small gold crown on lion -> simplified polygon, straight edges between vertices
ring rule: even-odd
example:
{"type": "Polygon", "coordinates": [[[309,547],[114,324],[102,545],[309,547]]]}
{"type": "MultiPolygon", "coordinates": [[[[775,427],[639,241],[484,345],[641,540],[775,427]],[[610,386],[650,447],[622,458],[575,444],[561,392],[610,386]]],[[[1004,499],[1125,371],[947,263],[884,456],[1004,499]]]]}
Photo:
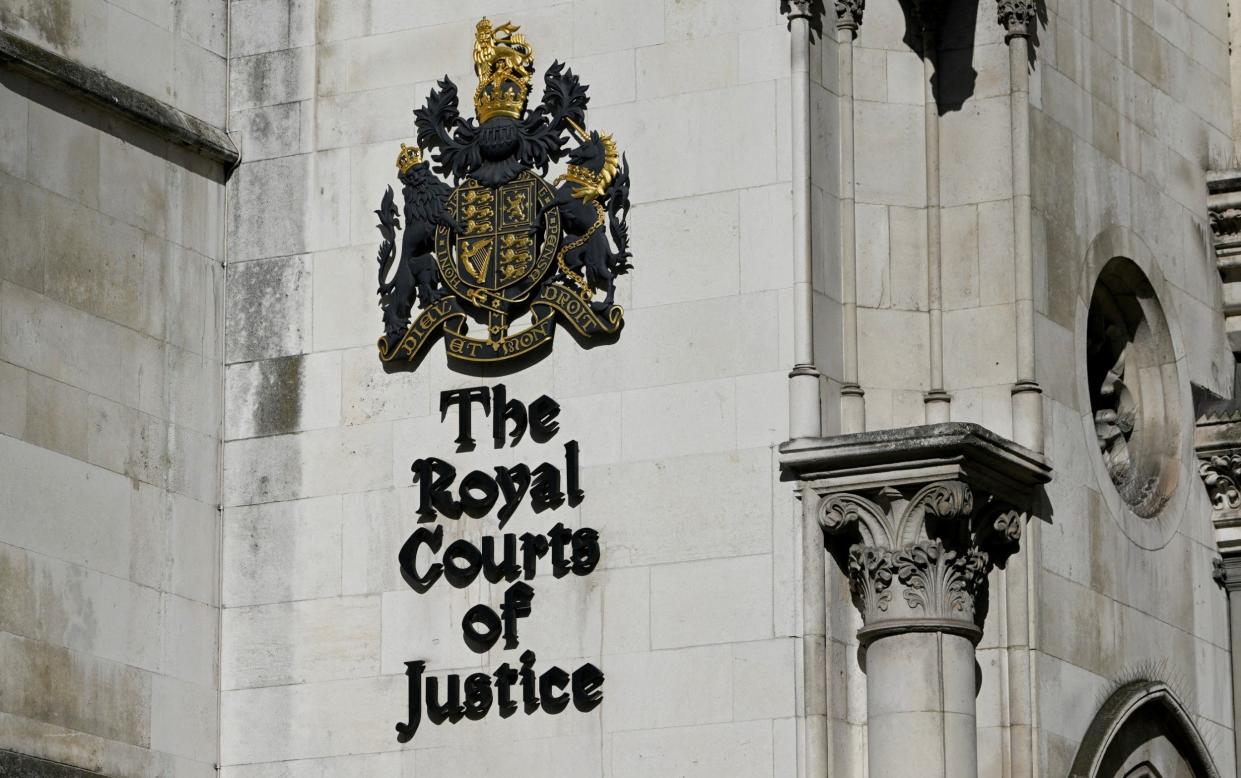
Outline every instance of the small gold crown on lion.
{"type": "Polygon", "coordinates": [[[422,161],[421,151],[418,146],[408,146],[402,142],[396,161],[396,166],[401,174],[407,174],[411,169],[422,161]]]}

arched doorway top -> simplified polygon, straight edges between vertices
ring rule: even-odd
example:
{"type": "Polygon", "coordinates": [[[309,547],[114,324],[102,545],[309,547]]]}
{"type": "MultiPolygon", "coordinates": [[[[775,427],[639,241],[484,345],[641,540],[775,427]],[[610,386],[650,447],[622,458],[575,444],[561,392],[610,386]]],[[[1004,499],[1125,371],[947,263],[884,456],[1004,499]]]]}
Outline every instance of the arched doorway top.
{"type": "Polygon", "coordinates": [[[1207,778],[1222,778],[1186,707],[1165,683],[1157,681],[1136,680],[1125,684],[1115,691],[1102,706],[1087,731],[1070,771],[1069,778],[1113,778],[1100,774],[1111,748],[1127,725],[1151,706],[1157,709],[1160,728],[1181,747],[1197,775],[1207,778]]]}

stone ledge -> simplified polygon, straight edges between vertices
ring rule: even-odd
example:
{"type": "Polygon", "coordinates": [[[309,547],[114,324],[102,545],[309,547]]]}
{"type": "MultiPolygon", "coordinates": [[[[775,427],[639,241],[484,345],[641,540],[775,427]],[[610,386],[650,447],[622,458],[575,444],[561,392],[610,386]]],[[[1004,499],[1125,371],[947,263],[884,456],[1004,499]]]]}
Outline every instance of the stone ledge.
{"type": "Polygon", "coordinates": [[[100,778],[103,774],[6,750],[0,750],[0,778],[100,778]]]}
{"type": "Polygon", "coordinates": [[[26,75],[101,108],[118,114],[175,143],[185,147],[204,157],[222,163],[229,173],[238,165],[240,158],[238,150],[224,131],[200,119],[130,87],[96,70],[51,52],[0,28],[0,64],[14,69],[26,75]]]}
{"type": "Polygon", "coordinates": [[[1026,492],[1050,480],[1053,471],[1042,455],[1004,438],[977,424],[961,422],[873,431],[823,438],[792,441],[780,446],[782,468],[803,480],[841,481],[857,484],[873,479],[877,481],[921,481],[968,471],[976,478],[991,481],[993,490],[1011,489],[1026,492]]]}

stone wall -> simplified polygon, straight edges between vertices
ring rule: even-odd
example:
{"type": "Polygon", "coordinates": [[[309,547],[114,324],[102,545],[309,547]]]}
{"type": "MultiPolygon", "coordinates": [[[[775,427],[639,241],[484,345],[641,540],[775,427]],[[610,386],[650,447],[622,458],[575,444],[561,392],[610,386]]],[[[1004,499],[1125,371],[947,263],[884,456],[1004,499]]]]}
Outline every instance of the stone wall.
{"type": "MultiPolygon", "coordinates": [[[[0,69],[0,502],[0,664],[0,748],[49,759],[4,765],[29,776],[37,763],[56,776],[54,761],[117,776],[211,776],[217,758],[219,457],[222,393],[223,170],[112,113],[104,113],[7,69],[0,69]]],[[[219,124],[223,121],[223,3],[0,2],[0,26],[219,124]]]]}
{"type": "Polygon", "coordinates": [[[99,70],[129,86],[219,127],[224,126],[226,91],[221,88],[227,77],[228,0],[0,0],[0,27],[59,55],[99,70]]]}
{"type": "MultiPolygon", "coordinates": [[[[729,0],[488,4],[367,2],[317,4],[247,0],[233,4],[234,18],[258,19],[233,67],[232,104],[246,159],[234,180],[228,291],[222,751],[225,775],[242,778],[325,774],[488,775],[501,766],[510,775],[792,775],[795,757],[796,524],[791,490],[779,481],[774,446],[787,437],[786,373],[791,362],[787,30],[776,3],[729,0]],[[633,166],[634,272],[618,284],[627,324],[618,344],[586,351],[561,334],[551,356],[528,370],[501,378],[450,372],[438,344],[414,373],[383,373],[373,345],[382,331],[374,293],[376,232],[372,212],[394,175],[399,142],[413,143],[412,111],[445,72],[462,88],[462,111],[471,112],[473,30],[482,15],[522,24],[541,70],[560,58],[592,86],[588,126],[612,132],[633,166]],[[586,501],[545,515],[521,510],[505,530],[543,533],[557,521],[599,529],[604,555],[599,571],[588,577],[540,578],[521,648],[537,652],[540,666],[597,663],[607,675],[604,704],[591,713],[517,715],[422,729],[407,747],[397,743],[394,724],[405,719],[405,660],[426,659],[429,673],[493,669],[521,651],[473,654],[462,644],[460,618],[473,603],[499,604],[501,585],[413,592],[401,579],[396,553],[417,524],[409,466],[421,456],[450,458],[460,470],[554,458],[557,447],[524,441],[514,449],[454,454],[455,428],[438,417],[440,391],[503,381],[510,396],[529,401],[546,392],[563,405],[560,440],[580,440],[586,501]]],[[[496,533],[494,517],[445,521],[446,540],[496,533]]]]}
{"type": "Polygon", "coordinates": [[[1047,2],[1047,17],[1039,22],[1038,58],[1032,73],[1035,247],[1040,276],[1037,286],[1039,378],[1045,393],[1049,456],[1058,474],[1048,489],[1052,514],[1039,528],[1042,573],[1036,590],[1041,648],[1036,669],[1040,687],[1041,761],[1046,774],[1064,774],[1099,703],[1124,677],[1168,681],[1190,708],[1222,775],[1234,774],[1226,602],[1210,575],[1214,548],[1210,503],[1197,473],[1192,446],[1191,383],[1230,397],[1233,359],[1223,334],[1219,284],[1207,221],[1205,171],[1227,165],[1232,154],[1226,2],[1047,2]],[[1115,255],[1131,259],[1151,283],[1171,335],[1167,380],[1181,404],[1172,411],[1171,455],[1164,455],[1166,504],[1155,518],[1141,518],[1118,494],[1098,453],[1087,381],[1087,313],[1098,274],[1115,255]]]}

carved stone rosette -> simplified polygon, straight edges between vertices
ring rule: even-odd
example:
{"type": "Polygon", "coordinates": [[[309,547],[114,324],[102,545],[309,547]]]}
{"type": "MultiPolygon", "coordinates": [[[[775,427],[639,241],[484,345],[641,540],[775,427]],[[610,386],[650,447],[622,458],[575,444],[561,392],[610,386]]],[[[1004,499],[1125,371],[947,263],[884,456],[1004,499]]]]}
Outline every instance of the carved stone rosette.
{"type": "Polygon", "coordinates": [[[979,641],[987,606],[987,575],[1017,550],[1038,487],[1050,478],[1050,469],[1041,456],[973,424],[951,423],[855,434],[785,448],[784,464],[801,478],[803,504],[823,530],[826,548],[847,576],[853,600],[864,620],[858,636],[864,645],[886,635],[904,632],[948,632],[979,641]]]}
{"type": "Polygon", "coordinates": [[[994,495],[976,496],[975,489],[961,479],[854,492],[828,492],[820,498],[817,510],[819,522],[827,534],[829,546],[847,543],[847,570],[852,594],[865,622],[859,636],[864,643],[894,631],[945,631],[966,636],[976,642],[981,636],[980,612],[989,571],[1017,548],[1025,516],[994,495]]]}

